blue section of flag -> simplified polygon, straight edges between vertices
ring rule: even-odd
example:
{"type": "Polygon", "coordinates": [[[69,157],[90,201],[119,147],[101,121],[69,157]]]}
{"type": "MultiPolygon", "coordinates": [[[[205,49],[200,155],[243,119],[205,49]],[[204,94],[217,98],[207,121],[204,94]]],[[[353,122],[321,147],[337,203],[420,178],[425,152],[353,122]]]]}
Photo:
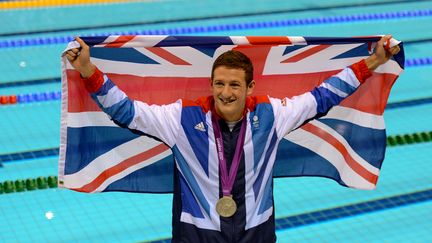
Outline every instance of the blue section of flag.
{"type": "Polygon", "coordinates": [[[102,59],[113,61],[128,62],[132,63],[149,64],[158,64],[160,63],[151,58],[145,55],[137,50],[133,48],[96,48],[92,47],[90,51],[92,57],[102,59]]]}
{"type": "Polygon", "coordinates": [[[306,47],[305,45],[294,45],[292,46],[287,46],[284,51],[283,54],[284,55],[285,55],[296,50],[306,47]]]}
{"type": "Polygon", "coordinates": [[[396,55],[391,58],[396,61],[403,70],[404,68],[405,61],[404,48],[402,41],[401,43],[398,44],[398,45],[400,49],[399,53],[396,55]]]}
{"type": "Polygon", "coordinates": [[[317,45],[318,44],[345,44],[360,43],[377,42],[382,37],[378,36],[372,36],[370,37],[320,37],[304,37],[304,38],[309,45],[313,44],[317,45]]]}
{"type": "Polygon", "coordinates": [[[355,57],[360,57],[369,56],[368,45],[369,44],[363,44],[359,46],[341,54],[334,57],[331,59],[339,59],[355,57]]]}
{"type": "Polygon", "coordinates": [[[342,180],[337,170],[329,161],[312,151],[304,147],[300,146],[285,139],[282,139],[278,149],[276,162],[275,164],[273,176],[275,177],[298,176],[318,176],[323,177],[330,178],[336,181],[340,184],[346,186],[342,180]]]}
{"type": "Polygon", "coordinates": [[[196,49],[205,54],[213,58],[216,51],[221,45],[214,45],[202,46],[196,45],[198,46],[190,46],[195,49],[196,49]]]}
{"type": "Polygon", "coordinates": [[[116,181],[111,183],[104,191],[121,191],[132,192],[165,193],[169,193],[173,191],[173,178],[172,173],[166,173],[174,171],[174,159],[172,155],[170,155],[152,164],[135,171],[120,179],[116,181]]]}
{"type": "Polygon", "coordinates": [[[72,174],[82,169],[99,156],[109,151],[122,144],[138,137],[139,136],[126,129],[124,129],[117,127],[87,127],[75,128],[67,127],[67,142],[68,146],[66,152],[66,160],[70,162],[65,164],[65,174],[72,174]],[[72,163],[73,160],[76,163],[72,163]]]}
{"type": "Polygon", "coordinates": [[[155,46],[159,47],[180,46],[205,46],[226,45],[233,45],[233,43],[230,37],[226,36],[169,36],[164,39],[155,45],[155,46]]]}
{"type": "Polygon", "coordinates": [[[365,160],[376,168],[380,168],[384,157],[386,144],[386,134],[385,130],[375,129],[363,127],[357,125],[352,123],[340,120],[324,118],[318,120],[330,127],[341,135],[345,140],[349,141],[351,148],[365,160]]]}
{"type": "Polygon", "coordinates": [[[88,36],[86,37],[80,37],[87,45],[91,46],[100,44],[104,42],[109,36],[88,36]]]}

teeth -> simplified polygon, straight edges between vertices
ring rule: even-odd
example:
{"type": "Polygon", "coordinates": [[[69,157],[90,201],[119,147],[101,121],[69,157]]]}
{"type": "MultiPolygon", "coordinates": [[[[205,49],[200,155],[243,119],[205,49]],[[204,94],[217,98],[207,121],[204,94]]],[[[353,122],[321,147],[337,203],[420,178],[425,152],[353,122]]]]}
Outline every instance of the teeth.
{"type": "Polygon", "coordinates": [[[222,102],[226,104],[231,103],[235,101],[235,99],[230,100],[232,99],[228,100],[220,99],[222,102]]]}

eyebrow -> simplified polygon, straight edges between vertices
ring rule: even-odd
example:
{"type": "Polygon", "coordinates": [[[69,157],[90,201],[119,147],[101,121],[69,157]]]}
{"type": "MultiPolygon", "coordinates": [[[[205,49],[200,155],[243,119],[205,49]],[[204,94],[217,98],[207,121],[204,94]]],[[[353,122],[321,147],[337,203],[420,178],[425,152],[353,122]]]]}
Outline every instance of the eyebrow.
{"type": "Polygon", "coordinates": [[[242,83],[242,81],[240,80],[230,80],[225,82],[225,81],[219,79],[215,79],[214,81],[213,79],[213,83],[220,82],[225,83],[229,85],[236,84],[241,85],[242,83]]]}

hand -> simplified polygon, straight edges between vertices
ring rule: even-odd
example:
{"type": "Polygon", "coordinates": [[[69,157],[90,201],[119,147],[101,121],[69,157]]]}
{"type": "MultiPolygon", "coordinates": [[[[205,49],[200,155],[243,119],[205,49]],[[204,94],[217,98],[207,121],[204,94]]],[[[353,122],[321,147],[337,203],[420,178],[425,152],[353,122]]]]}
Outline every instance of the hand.
{"type": "Polygon", "coordinates": [[[66,56],[72,66],[80,73],[83,78],[87,78],[91,76],[95,71],[96,68],[94,64],[91,63],[90,58],[90,49],[88,45],[81,39],[78,37],[76,37],[76,41],[80,44],[80,48],[75,48],[70,50],[66,52],[66,56]]]}
{"type": "Polygon", "coordinates": [[[368,67],[371,71],[375,70],[377,67],[387,62],[392,56],[397,54],[400,50],[399,46],[397,45],[394,46],[390,48],[388,48],[390,40],[393,37],[390,35],[386,35],[381,38],[377,43],[376,47],[375,48],[375,52],[369,57],[365,60],[368,67]]]}
{"type": "Polygon", "coordinates": [[[388,61],[393,55],[397,54],[400,50],[399,46],[397,45],[390,48],[389,49],[389,44],[390,40],[392,37],[391,35],[387,35],[383,37],[382,37],[378,43],[375,49],[375,54],[379,63],[379,65],[381,65],[388,61]]]}

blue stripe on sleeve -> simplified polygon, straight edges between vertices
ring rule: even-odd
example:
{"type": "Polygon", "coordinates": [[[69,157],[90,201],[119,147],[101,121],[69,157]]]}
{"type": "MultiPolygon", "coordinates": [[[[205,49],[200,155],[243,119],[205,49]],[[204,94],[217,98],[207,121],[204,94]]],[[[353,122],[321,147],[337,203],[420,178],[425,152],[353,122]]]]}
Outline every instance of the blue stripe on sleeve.
{"type": "Polygon", "coordinates": [[[103,96],[107,94],[109,90],[115,86],[115,85],[109,78],[96,93],[93,93],[98,96],[103,96]]]}
{"type": "Polygon", "coordinates": [[[323,82],[326,83],[327,83],[336,88],[348,94],[348,95],[352,93],[356,90],[356,87],[355,87],[344,81],[338,77],[334,76],[333,76],[323,82]]]}
{"type": "Polygon", "coordinates": [[[122,125],[127,126],[132,122],[135,113],[135,109],[133,103],[128,97],[125,98],[119,102],[107,108],[102,108],[104,112],[108,114],[113,120],[122,125]]]}
{"type": "Polygon", "coordinates": [[[315,97],[317,104],[317,113],[325,113],[332,107],[339,104],[344,98],[339,96],[338,95],[323,87],[317,87],[311,91],[311,94],[315,97]]]}

